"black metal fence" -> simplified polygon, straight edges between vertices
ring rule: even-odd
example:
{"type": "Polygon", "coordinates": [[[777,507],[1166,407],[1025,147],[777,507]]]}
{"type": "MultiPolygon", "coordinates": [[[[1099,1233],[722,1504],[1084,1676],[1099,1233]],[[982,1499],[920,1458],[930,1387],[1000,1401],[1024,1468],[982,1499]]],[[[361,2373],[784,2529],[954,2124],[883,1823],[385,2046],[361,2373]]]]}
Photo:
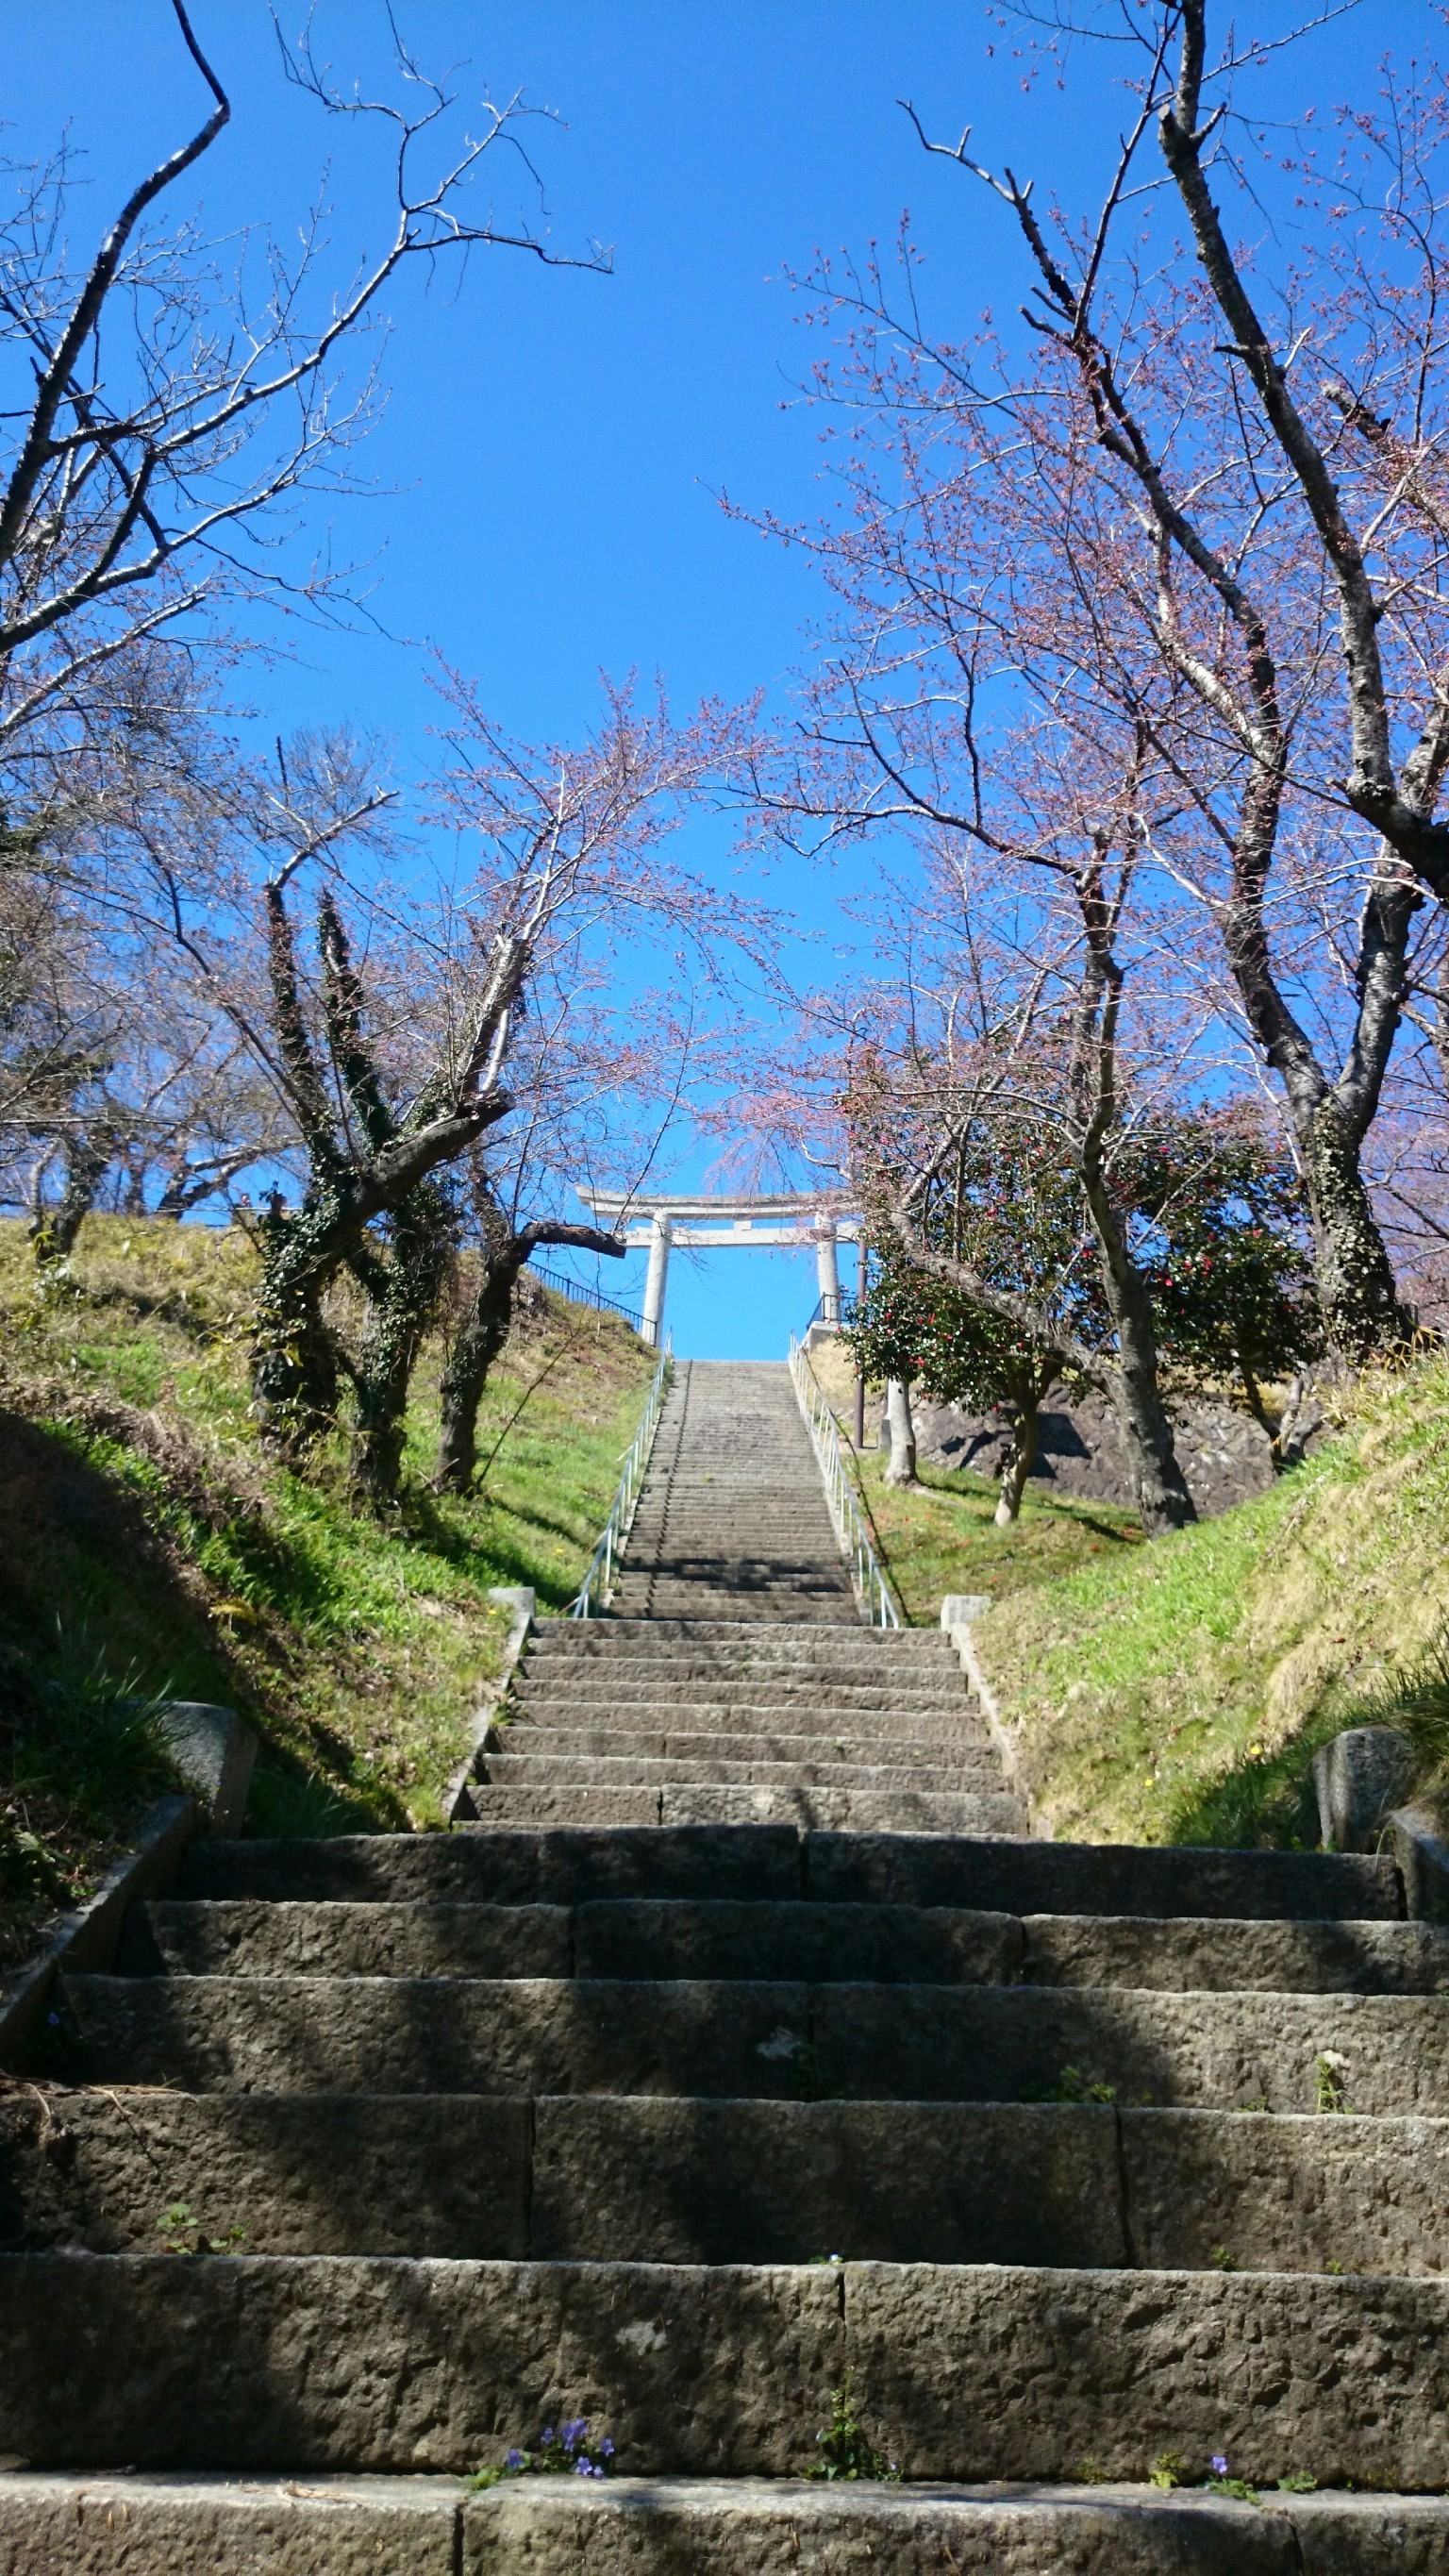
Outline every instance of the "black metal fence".
{"type": "Polygon", "coordinates": [[[529,1274],[573,1302],[620,1316],[642,1335],[643,1317],[641,1312],[629,1308],[598,1290],[540,1263],[532,1262],[528,1266],[529,1274]]]}

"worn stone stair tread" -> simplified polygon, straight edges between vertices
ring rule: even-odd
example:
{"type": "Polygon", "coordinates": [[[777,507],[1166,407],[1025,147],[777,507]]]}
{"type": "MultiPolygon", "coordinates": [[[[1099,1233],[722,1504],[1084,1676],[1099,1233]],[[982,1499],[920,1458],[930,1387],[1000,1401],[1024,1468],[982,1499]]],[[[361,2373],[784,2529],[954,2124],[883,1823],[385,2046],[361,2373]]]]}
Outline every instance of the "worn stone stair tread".
{"type": "Polygon", "coordinates": [[[1327,2482],[1432,2490],[1443,2480],[1443,2416],[1449,2392],[1449,2280],[934,2265],[737,2266],[414,2261],[327,2256],[179,2258],[61,2253],[7,2256],[0,2269],[0,2455],[42,2467],[85,2457],[147,2466],[455,2470],[537,2436],[540,2423],[608,2408],[619,2452],[639,2474],[790,2474],[832,2388],[851,2375],[913,2478],[1064,2478],[1090,2455],[1107,2476],[1132,2477],[1164,2447],[1203,2457],[1219,2447],[1250,2480],[1302,2469],[1327,2482]]]}
{"type": "Polygon", "coordinates": [[[514,2479],[478,2496],[450,2477],[316,2475],[297,2468],[230,2476],[192,2472],[41,2471],[0,2473],[0,2547],[9,2576],[151,2576],[205,2567],[216,2576],[380,2576],[504,2576],[504,2570],[541,2566],[565,2576],[773,2576],[927,2576],[954,2566],[964,2576],[1350,2576],[1425,2576],[1441,2567],[1449,2521],[1445,2497],[1324,2491],[1303,2497],[1267,2491],[1259,2506],[1190,2489],[1164,2493],[1148,2485],[882,2484],[824,2485],[799,2479],[514,2479]]]}
{"type": "Polygon", "coordinates": [[[983,1766],[939,1761],[911,1764],[851,1760],[843,1756],[798,1760],[752,1756],[743,1742],[736,1756],[649,1755],[533,1750],[521,1736],[504,1751],[488,1753],[482,1775],[483,1785],[549,1786],[704,1785],[814,1788],[824,1786],[892,1793],[950,1792],[984,1796],[1000,1795],[999,1778],[981,1777],[983,1766]]]}
{"type": "Polygon", "coordinates": [[[199,2236],[222,2244],[240,2226],[248,2253],[600,2261],[626,2243],[636,2259],[654,2262],[797,2262],[823,2258],[1185,2270],[1423,2276],[1443,2273],[1449,2248],[1449,2119],[1321,2117],[1054,2105],[670,2099],[666,2097],[141,2092],[103,2088],[46,2096],[33,2088],[0,2101],[0,2240],[8,2250],[63,2247],[154,2253],[167,2176],[181,2179],[199,2236]]]}
{"type": "MultiPolygon", "coordinates": [[[[556,1721],[531,1712],[495,1731],[488,1753],[562,1755],[584,1753],[614,1758],[767,1760],[795,1764],[841,1759],[894,1767],[948,1763],[989,1772],[992,1786],[999,1788],[999,1769],[989,1739],[960,1728],[928,1739],[884,1732],[852,1736],[827,1723],[807,1733],[765,1732],[718,1733],[669,1727],[644,1733],[635,1723],[613,1724],[608,1713],[592,1724],[556,1721]]],[[[633,1711],[610,1713],[633,1721],[633,1711]]]]}
{"type": "Polygon", "coordinates": [[[436,2090],[788,2096],[802,2087],[851,2099],[1015,2101],[1062,2087],[1071,2068],[1085,2085],[1109,2085],[1123,2102],[1300,2112],[1315,2107],[1319,2059],[1332,2052],[1346,2103],[1370,2115],[1449,2113],[1449,1999],[1437,1996],[1189,1992],[1010,1985],[691,1980],[219,1977],[117,1978],[79,1975],[62,1981],[66,2011],[78,2034],[77,2072],[91,2081],[183,2082],[189,2089],[436,2090]]]}
{"type": "Polygon", "coordinates": [[[320,1841],[200,1839],[188,1846],[178,1887],[181,1897],[492,1899],[498,1902],[566,1902],[606,1896],[782,1898],[954,1907],[1025,1914],[1316,1922],[1401,1921],[1404,1907],[1398,1874],[1386,1856],[1055,1843],[992,1837],[808,1832],[802,1837],[793,1825],[764,1823],[613,1830],[588,1826],[498,1828],[441,1835],[339,1836],[320,1841]]]}
{"type": "Polygon", "coordinates": [[[838,1789],[823,1785],[717,1783],[675,1778],[651,1787],[628,1788],[575,1781],[491,1785],[488,1781],[469,1783],[468,1796],[475,1824],[648,1824],[652,1816],[660,1825],[792,1822],[805,1830],[829,1830],[857,1834],[902,1831],[949,1836],[1019,1836],[1025,1831],[1026,1811],[1019,1799],[1001,1792],[921,1789],[838,1789]]]}

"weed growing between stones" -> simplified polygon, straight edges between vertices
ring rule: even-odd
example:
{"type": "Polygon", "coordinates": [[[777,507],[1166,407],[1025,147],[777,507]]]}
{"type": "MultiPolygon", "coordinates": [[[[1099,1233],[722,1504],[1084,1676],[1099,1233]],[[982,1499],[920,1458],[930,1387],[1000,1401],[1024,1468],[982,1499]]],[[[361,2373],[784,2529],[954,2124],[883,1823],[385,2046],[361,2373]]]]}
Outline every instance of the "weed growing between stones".
{"type": "MultiPolygon", "coordinates": [[[[1203,2491],[1222,2495],[1256,2506],[1261,2503],[1260,2491],[1247,2481],[1233,2476],[1226,2455],[1218,2452],[1208,2461],[1208,2475],[1199,2482],[1203,2491]]],[[[1149,2465],[1148,2475],[1151,2484],[1160,2490],[1168,2491],[1184,2486],[1188,2476],[1186,2459],[1180,2451],[1166,2450],[1156,2456],[1149,2465]]],[[[1307,2472],[1295,2472],[1279,2478],[1276,2483],[1278,2492],[1286,2494],[1304,2494],[1316,2491],[1317,2479],[1307,2472]]]]}
{"type": "Polygon", "coordinates": [[[1028,2102],[1079,2106],[1090,2104],[1111,2105],[1117,2101],[1116,2088],[1106,2082],[1092,2079],[1074,2066],[1066,2065],[1052,2086],[1035,2085],[1024,2088],[1021,2099],[1028,2102]]]}
{"type": "Polygon", "coordinates": [[[897,2463],[875,2447],[853,2406],[849,2374],[843,2384],[831,2393],[831,2421],[816,2433],[817,2457],[807,2466],[806,2477],[832,2482],[857,2481],[900,2482],[901,2472],[897,2463]]]}
{"type": "Polygon", "coordinates": [[[1315,2063],[1315,2111],[1324,2115],[1345,2115],[1349,2109],[1343,2080],[1348,2060],[1338,2051],[1325,2051],[1318,2056],[1315,2063]]]}
{"type": "Polygon", "coordinates": [[[587,2419],[569,2419],[558,2429],[545,2427],[533,2449],[511,2449],[502,2464],[480,2466],[465,2482],[471,2492],[484,2492],[507,2479],[528,2474],[569,2474],[602,2480],[610,2471],[615,2457],[615,2445],[607,2434],[592,2442],[587,2419]]]}
{"type": "Polygon", "coordinates": [[[1212,2249],[1210,2259],[1213,2267],[1225,2274],[1235,2273],[1238,2268],[1235,2258],[1226,2246],[1220,2244],[1212,2249]]]}
{"type": "Polygon", "coordinates": [[[221,2237],[210,2237],[203,2234],[188,2202],[178,2198],[167,2205],[156,2222],[165,2252],[184,2256],[237,2254],[245,2241],[246,2231],[235,2223],[221,2237]]]}

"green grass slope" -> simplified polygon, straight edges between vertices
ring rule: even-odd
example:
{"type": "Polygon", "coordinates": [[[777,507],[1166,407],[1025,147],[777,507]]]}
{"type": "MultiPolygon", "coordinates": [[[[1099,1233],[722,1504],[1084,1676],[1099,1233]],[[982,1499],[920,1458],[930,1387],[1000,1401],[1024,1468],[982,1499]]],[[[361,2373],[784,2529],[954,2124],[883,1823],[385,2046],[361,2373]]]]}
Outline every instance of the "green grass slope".
{"type": "Polygon", "coordinates": [[[1449,1619],[1449,1361],[1439,1356],[1407,1373],[1362,1385],[1341,1434],[1270,1492],[1214,1520],[1001,1599],[976,1633],[983,1664],[1017,1740],[1022,1769],[1057,1837],[1083,1840],[1313,1845],[1319,1836],[1310,1783],[1312,1749],[1343,1726],[1364,1722],[1405,1723],[1418,1742],[1425,1795],[1442,1808],[1449,1748],[1449,1688],[1436,1647],[1449,1619]]]}
{"type": "Polygon", "coordinates": [[[440,1791],[464,1744],[478,1689],[497,1665],[504,1619],[486,1598],[493,1584],[532,1584],[544,1609],[560,1609],[576,1589],[611,1496],[655,1360],[626,1325],[552,1297],[511,1343],[489,1388],[480,1423],[481,1489],[464,1502],[430,1493],[438,1352],[420,1370],[400,1509],[382,1522],[349,1508],[340,1439],[302,1479],[262,1455],[249,1409],[245,1344],[255,1262],[244,1235],[198,1227],[91,1218],[63,1272],[38,1278],[19,1225],[0,1225],[0,1937],[83,1885],[165,1774],[143,1703],[151,1696],[203,1697],[239,1706],[264,1740],[249,1820],[261,1832],[436,1824],[440,1791]]]}

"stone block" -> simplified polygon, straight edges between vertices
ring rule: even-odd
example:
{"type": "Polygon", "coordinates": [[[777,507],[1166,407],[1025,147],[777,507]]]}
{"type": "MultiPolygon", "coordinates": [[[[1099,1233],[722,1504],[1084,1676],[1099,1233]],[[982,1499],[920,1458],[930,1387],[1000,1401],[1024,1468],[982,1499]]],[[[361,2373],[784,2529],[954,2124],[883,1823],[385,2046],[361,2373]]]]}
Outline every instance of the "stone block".
{"type": "Polygon", "coordinates": [[[982,1617],[992,1606],[992,1596],[977,1594],[946,1595],[941,1602],[940,1623],[943,1630],[970,1625],[982,1617]]]}
{"type": "Polygon", "coordinates": [[[1332,1851],[1374,1851],[1392,1811],[1405,1797],[1415,1768],[1413,1747],[1404,1735],[1387,1726],[1346,1729],[1313,1754],[1313,1771],[1323,1843],[1332,1851]]]}
{"type": "Polygon", "coordinates": [[[186,1787],[198,1798],[205,1812],[210,1834],[229,1837],[240,1834],[258,1745],[256,1737],[233,1709],[213,1704],[170,1701],[159,1714],[175,1768],[186,1787]]]}
{"type": "Polygon", "coordinates": [[[636,2259],[657,2262],[807,2262],[834,2254],[854,2259],[1119,2265],[1128,2259],[1120,2212],[1116,2125],[1110,2110],[891,2103],[614,2100],[600,2097],[537,2104],[532,2205],[532,2253],[543,2258],[596,2259],[625,2246],[636,2259]]]}
{"type": "Polygon", "coordinates": [[[1395,1809],[1389,1820],[1392,1831],[1394,1856],[1404,1885],[1408,1915],[1436,1925],[1449,1925],[1449,1847],[1435,1821],[1418,1809],[1395,1809]]]}
{"type": "Polygon", "coordinates": [[[331,2479],[324,2489],[286,2477],[102,2474],[82,2477],[52,2473],[0,2475],[0,2563],[11,2576],[171,2576],[204,2569],[208,2576],[402,2576],[454,2576],[460,2490],[449,2478],[331,2479]]]}
{"type": "Polygon", "coordinates": [[[1362,2118],[1129,2109],[1121,2114],[1122,2175],[1135,2262],[1146,2269],[1209,2269],[1225,2258],[1236,2270],[1422,2276],[1449,2271],[1449,2118],[1362,2118]]]}

